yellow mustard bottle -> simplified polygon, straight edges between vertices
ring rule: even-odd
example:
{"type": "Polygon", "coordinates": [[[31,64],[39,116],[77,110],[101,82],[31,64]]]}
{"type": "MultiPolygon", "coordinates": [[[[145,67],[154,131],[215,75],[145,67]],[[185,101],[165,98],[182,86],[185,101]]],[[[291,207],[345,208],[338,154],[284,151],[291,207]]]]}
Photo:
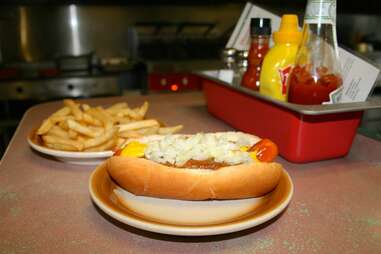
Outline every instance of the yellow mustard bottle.
{"type": "Polygon", "coordinates": [[[287,101],[287,80],[294,64],[299,44],[301,40],[301,33],[298,29],[298,16],[288,14],[282,16],[279,31],[273,33],[273,39],[275,44],[266,55],[264,59],[260,76],[260,84],[259,91],[260,93],[283,101],[287,101]]]}

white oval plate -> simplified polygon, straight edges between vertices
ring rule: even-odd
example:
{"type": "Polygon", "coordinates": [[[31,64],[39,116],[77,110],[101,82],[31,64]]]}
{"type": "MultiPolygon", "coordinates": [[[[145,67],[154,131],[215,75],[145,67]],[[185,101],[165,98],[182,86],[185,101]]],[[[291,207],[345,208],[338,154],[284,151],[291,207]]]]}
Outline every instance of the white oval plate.
{"type": "Polygon", "coordinates": [[[219,201],[215,200],[209,201],[186,201],[154,198],[150,197],[136,196],[120,188],[110,177],[106,169],[105,162],[96,168],[90,177],[89,184],[90,195],[95,204],[103,211],[114,219],[131,226],[148,231],[173,235],[192,236],[196,236],[215,235],[229,233],[246,229],[259,225],[273,218],[282,212],[286,208],[290,201],[293,194],[293,185],[290,177],[285,170],[278,185],[272,192],[263,197],[247,199],[219,201]]]}
{"type": "Polygon", "coordinates": [[[81,165],[97,165],[99,164],[109,157],[113,155],[113,151],[91,152],[77,152],[63,151],[51,149],[40,145],[36,143],[32,140],[30,135],[27,140],[29,145],[35,150],[43,154],[51,156],[55,158],[60,161],[67,163],[81,165]]]}

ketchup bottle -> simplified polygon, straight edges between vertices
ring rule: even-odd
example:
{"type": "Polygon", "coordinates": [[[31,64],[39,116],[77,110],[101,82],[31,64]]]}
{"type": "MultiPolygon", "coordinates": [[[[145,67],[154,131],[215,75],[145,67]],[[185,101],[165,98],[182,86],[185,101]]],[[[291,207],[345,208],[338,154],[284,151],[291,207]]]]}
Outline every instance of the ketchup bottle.
{"type": "Polygon", "coordinates": [[[262,63],[265,56],[269,49],[269,42],[271,34],[271,20],[267,18],[251,18],[250,28],[251,44],[248,57],[248,67],[242,78],[241,83],[242,86],[258,91],[259,89],[260,82],[259,82],[262,63]]]}
{"type": "Polygon", "coordinates": [[[340,101],[342,83],[341,68],[338,55],[338,51],[336,35],[336,0],[308,0],[304,21],[302,41],[298,51],[295,66],[290,75],[288,97],[289,102],[300,104],[320,104],[324,102],[336,103],[340,101]]]}

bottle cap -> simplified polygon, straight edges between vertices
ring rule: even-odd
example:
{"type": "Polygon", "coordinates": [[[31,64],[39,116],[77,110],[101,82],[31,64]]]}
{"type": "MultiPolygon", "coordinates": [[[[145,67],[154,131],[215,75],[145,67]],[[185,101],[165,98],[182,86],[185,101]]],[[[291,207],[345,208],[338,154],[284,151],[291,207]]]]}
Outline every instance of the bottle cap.
{"type": "Polygon", "coordinates": [[[271,33],[271,19],[267,18],[251,18],[250,27],[250,34],[251,36],[258,35],[270,35],[271,33]]]}
{"type": "Polygon", "coordinates": [[[289,14],[287,14],[282,16],[281,22],[279,30],[280,31],[274,32],[273,37],[275,43],[294,43],[299,44],[301,40],[302,33],[299,31],[298,26],[298,17],[295,15],[289,14]]]}

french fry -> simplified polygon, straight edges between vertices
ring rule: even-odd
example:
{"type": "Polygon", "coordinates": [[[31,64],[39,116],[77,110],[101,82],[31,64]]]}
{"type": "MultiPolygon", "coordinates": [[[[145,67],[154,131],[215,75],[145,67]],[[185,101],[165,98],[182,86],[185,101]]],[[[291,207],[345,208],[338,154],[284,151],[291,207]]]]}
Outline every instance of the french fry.
{"type": "Polygon", "coordinates": [[[106,131],[104,134],[94,138],[90,139],[88,139],[83,142],[85,150],[86,149],[91,147],[95,147],[100,145],[104,143],[108,140],[112,139],[115,135],[116,132],[115,129],[108,129],[110,130],[106,130],[106,131]]]}
{"type": "Polygon", "coordinates": [[[67,124],[67,121],[62,121],[58,123],[58,126],[65,130],[65,131],[69,131],[70,130],[67,124]]]}
{"type": "Polygon", "coordinates": [[[74,100],[69,99],[65,99],[64,101],[64,105],[69,107],[71,110],[74,116],[75,120],[82,120],[82,112],[79,107],[80,106],[73,101],[74,100]]]}
{"type": "Polygon", "coordinates": [[[125,109],[120,110],[117,115],[119,117],[128,117],[132,119],[138,119],[140,116],[133,110],[129,108],[125,108],[125,109]]]}
{"type": "Polygon", "coordinates": [[[112,117],[113,119],[114,124],[123,124],[128,123],[132,121],[129,117],[118,116],[114,116],[112,117]]]}
{"type": "Polygon", "coordinates": [[[64,100],[64,107],[59,109],[42,122],[36,133],[41,136],[45,146],[56,150],[73,151],[100,151],[111,150],[116,147],[122,147],[130,139],[139,138],[147,135],[160,134],[172,134],[182,129],[182,125],[167,127],[161,127],[160,121],[153,119],[145,119],[149,106],[149,102],[144,102],[140,107],[130,108],[126,102],[117,103],[107,108],[99,107],[101,106],[93,107],[87,104],[80,104],[70,99],[64,100]]]}
{"type": "Polygon", "coordinates": [[[146,128],[155,126],[159,126],[159,124],[157,120],[153,119],[148,119],[150,120],[142,120],[129,123],[120,125],[118,125],[119,129],[119,132],[121,132],[129,130],[133,130],[142,128],[146,128]]]}
{"type": "Polygon", "coordinates": [[[140,119],[144,119],[145,116],[147,112],[149,107],[149,104],[146,100],[140,108],[139,107],[137,114],[142,118],[140,119]]]}
{"type": "Polygon", "coordinates": [[[102,126],[92,126],[91,125],[87,126],[88,128],[97,133],[97,135],[101,135],[105,132],[105,128],[102,126]]]}
{"type": "Polygon", "coordinates": [[[104,128],[109,129],[113,127],[113,119],[108,115],[103,112],[105,110],[103,110],[99,108],[93,108],[89,110],[88,111],[87,113],[89,114],[100,121],[101,121],[104,127],[104,128]]]}
{"type": "Polygon", "coordinates": [[[98,119],[94,118],[92,115],[85,113],[83,113],[83,121],[88,124],[98,126],[102,126],[102,122],[98,119]]]}
{"type": "Polygon", "coordinates": [[[87,111],[92,108],[87,104],[82,104],[81,106],[82,110],[86,112],[87,111]]]}
{"type": "Polygon", "coordinates": [[[57,115],[56,116],[52,116],[44,120],[42,124],[38,130],[37,131],[37,135],[41,135],[45,134],[58,122],[63,121],[69,118],[69,116],[57,115]]]}
{"type": "Polygon", "coordinates": [[[158,131],[158,134],[164,135],[171,134],[175,133],[179,131],[183,128],[183,125],[176,125],[178,126],[166,127],[160,127],[158,131]]]}
{"type": "Polygon", "coordinates": [[[141,115],[139,113],[139,108],[137,107],[133,109],[131,109],[130,113],[131,117],[135,120],[141,120],[143,119],[141,115]]]}
{"type": "Polygon", "coordinates": [[[152,127],[143,128],[136,130],[134,130],[138,133],[144,136],[145,135],[150,135],[157,134],[160,127],[158,126],[154,126],[152,127]]]}
{"type": "Polygon", "coordinates": [[[114,115],[118,114],[118,113],[121,109],[128,108],[128,104],[125,102],[120,102],[122,103],[117,103],[113,105],[106,109],[107,113],[114,115]]]}
{"type": "Polygon", "coordinates": [[[111,128],[113,125],[114,121],[112,117],[101,107],[97,107],[96,110],[98,113],[100,117],[102,122],[104,123],[104,127],[107,129],[111,128]]]}
{"type": "Polygon", "coordinates": [[[71,129],[68,129],[67,133],[68,133],[69,138],[74,139],[76,139],[78,136],[79,135],[78,132],[75,131],[71,129]]]}
{"type": "Polygon", "coordinates": [[[36,133],[37,135],[41,135],[45,134],[52,128],[54,124],[51,120],[52,119],[48,118],[44,120],[42,124],[39,128],[36,133]]]}
{"type": "Polygon", "coordinates": [[[123,124],[130,123],[132,120],[128,118],[124,118],[122,119],[118,119],[118,123],[121,124],[123,124]]]}
{"type": "Polygon", "coordinates": [[[77,149],[73,146],[64,144],[54,143],[45,143],[46,146],[53,149],[57,150],[70,151],[77,151],[77,149]]]}
{"type": "Polygon", "coordinates": [[[126,138],[119,137],[117,140],[116,146],[118,147],[122,147],[127,140],[126,138]]]}
{"type": "Polygon", "coordinates": [[[84,135],[91,137],[96,137],[97,133],[96,133],[86,126],[82,125],[74,120],[70,119],[68,120],[67,121],[68,127],[73,130],[84,135]]]}
{"type": "MultiPolygon", "coordinates": [[[[103,135],[105,133],[106,129],[102,126],[103,127],[93,126],[88,126],[88,128],[92,130],[96,136],[103,135]]],[[[116,128],[114,127],[110,129],[116,128]]]]}
{"type": "Polygon", "coordinates": [[[130,130],[126,130],[128,131],[119,132],[119,137],[125,138],[128,139],[135,138],[139,138],[143,136],[143,135],[137,132],[138,131],[130,130]]]}
{"type": "Polygon", "coordinates": [[[47,135],[57,136],[58,137],[65,138],[67,138],[65,139],[70,138],[69,133],[57,125],[55,125],[48,131],[47,135]]]}
{"type": "Polygon", "coordinates": [[[65,106],[65,107],[62,108],[58,110],[54,113],[50,116],[52,117],[59,116],[65,116],[70,114],[71,112],[71,111],[70,107],[65,106]]]}
{"type": "Polygon", "coordinates": [[[64,121],[68,120],[69,119],[74,119],[74,117],[70,115],[65,115],[67,116],[51,116],[50,118],[53,123],[54,124],[64,121]]]}
{"type": "Polygon", "coordinates": [[[88,138],[80,134],[78,134],[76,138],[76,142],[77,141],[82,143],[86,141],[85,140],[88,138]]]}
{"type": "Polygon", "coordinates": [[[117,140],[118,139],[114,138],[112,139],[111,139],[106,142],[105,143],[98,146],[92,147],[84,150],[84,151],[91,152],[96,152],[101,151],[112,150],[112,148],[114,148],[117,142],[117,140]]]}
{"type": "Polygon", "coordinates": [[[77,141],[74,141],[74,140],[57,137],[55,136],[45,135],[41,137],[45,143],[53,144],[57,144],[71,146],[75,147],[76,150],[79,151],[83,150],[83,144],[77,141]]]}

